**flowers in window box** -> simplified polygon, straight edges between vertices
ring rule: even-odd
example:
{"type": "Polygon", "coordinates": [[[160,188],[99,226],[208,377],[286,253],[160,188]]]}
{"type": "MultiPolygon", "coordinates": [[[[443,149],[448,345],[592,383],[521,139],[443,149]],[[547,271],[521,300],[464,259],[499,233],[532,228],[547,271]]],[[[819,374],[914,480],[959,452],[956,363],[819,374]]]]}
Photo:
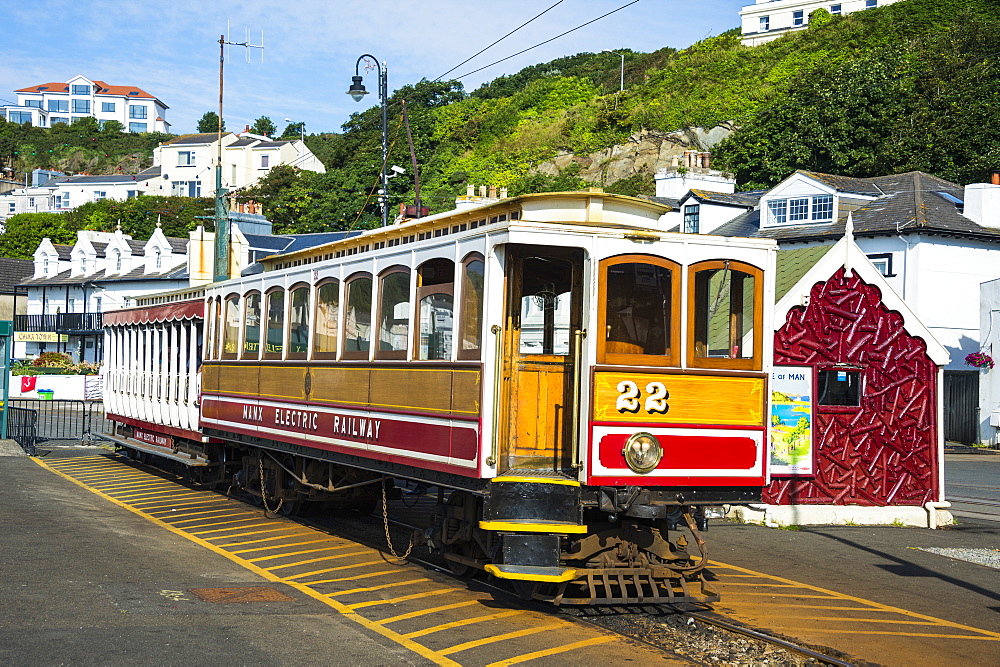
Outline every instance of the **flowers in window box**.
{"type": "Polygon", "coordinates": [[[966,355],[965,360],[966,364],[974,367],[981,368],[992,369],[994,366],[994,362],[990,355],[983,352],[976,352],[966,355]]]}

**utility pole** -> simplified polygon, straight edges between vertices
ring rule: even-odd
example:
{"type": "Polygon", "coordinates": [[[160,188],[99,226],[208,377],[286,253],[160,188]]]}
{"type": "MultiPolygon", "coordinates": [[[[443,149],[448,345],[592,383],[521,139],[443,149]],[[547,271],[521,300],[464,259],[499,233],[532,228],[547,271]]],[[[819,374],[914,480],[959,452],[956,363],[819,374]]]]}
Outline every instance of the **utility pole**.
{"type": "Polygon", "coordinates": [[[247,37],[244,43],[228,41],[224,35],[220,35],[219,42],[220,49],[219,68],[219,93],[215,197],[215,246],[213,276],[213,282],[223,281],[229,278],[230,251],[230,226],[225,199],[226,190],[222,186],[222,147],[224,71],[224,47],[228,45],[245,47],[247,53],[246,58],[249,64],[249,49],[258,47],[263,53],[263,31],[261,35],[261,44],[255,45],[251,44],[249,38],[249,29],[247,29],[247,37]]]}

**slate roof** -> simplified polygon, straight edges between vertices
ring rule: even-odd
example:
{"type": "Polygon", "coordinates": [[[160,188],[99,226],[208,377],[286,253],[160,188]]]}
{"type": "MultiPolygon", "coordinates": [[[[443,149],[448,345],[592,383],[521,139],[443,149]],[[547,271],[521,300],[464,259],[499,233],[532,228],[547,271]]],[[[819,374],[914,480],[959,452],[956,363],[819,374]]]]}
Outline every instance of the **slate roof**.
{"type": "Polygon", "coordinates": [[[144,273],[144,267],[138,267],[125,274],[106,276],[103,270],[83,276],[71,276],[72,269],[67,269],[51,277],[30,278],[23,280],[18,284],[25,287],[40,286],[73,285],[80,285],[86,283],[93,283],[97,284],[111,282],[163,280],[182,280],[188,277],[186,263],[161,273],[144,273]]]}
{"type": "Polygon", "coordinates": [[[776,260],[775,297],[776,303],[834,246],[830,245],[823,245],[801,248],[779,249],[776,260]]]}
{"type": "MultiPolygon", "coordinates": [[[[139,175],[87,175],[83,176],[72,176],[59,181],[70,185],[79,184],[123,183],[126,182],[131,182],[139,180],[139,175]]],[[[148,177],[144,177],[143,180],[148,177]]]]}
{"type": "Polygon", "coordinates": [[[327,244],[352,236],[360,235],[360,231],[349,232],[340,231],[306,234],[265,236],[245,234],[252,250],[268,250],[274,255],[294,252],[327,244]]]}
{"type": "Polygon", "coordinates": [[[243,137],[225,147],[228,148],[234,148],[247,146],[252,145],[258,141],[260,141],[256,139],[243,137]]]}
{"type": "Polygon", "coordinates": [[[256,149],[259,148],[271,148],[280,147],[284,145],[292,143],[292,140],[281,140],[277,141],[273,141],[263,142],[253,147],[256,149]]]}
{"type": "MultiPolygon", "coordinates": [[[[981,226],[963,215],[959,206],[937,194],[943,192],[959,200],[964,199],[963,187],[923,172],[915,171],[895,175],[859,179],[807,172],[802,173],[835,187],[853,188],[843,192],[858,192],[865,189],[864,194],[879,194],[878,198],[853,209],[854,235],[859,236],[878,236],[914,232],[975,238],[1000,243],[1000,229],[981,226]]],[[[760,210],[747,211],[715,230],[714,234],[728,236],[743,236],[774,239],[779,241],[837,240],[845,234],[847,211],[842,208],[837,219],[827,223],[813,223],[760,229],[760,210]]]]}
{"type": "Polygon", "coordinates": [[[91,241],[91,244],[95,251],[98,257],[106,257],[106,248],[110,244],[91,241]]]}
{"type": "Polygon", "coordinates": [[[52,244],[57,253],[58,259],[67,260],[71,260],[72,256],[72,252],[73,246],[68,245],[56,244],[52,244]]]}
{"type": "Polygon", "coordinates": [[[186,254],[189,240],[188,238],[166,237],[172,251],[179,253],[186,254]]]}
{"type": "Polygon", "coordinates": [[[697,189],[693,189],[689,191],[693,197],[704,203],[710,203],[748,208],[752,208],[758,204],[761,197],[767,191],[752,191],[737,193],[721,193],[697,189]]]}
{"type": "Polygon", "coordinates": [[[161,166],[156,166],[145,169],[137,174],[136,173],[136,177],[141,180],[161,176],[161,166]]]}
{"type": "MultiPolygon", "coordinates": [[[[213,132],[211,133],[199,133],[182,135],[163,143],[163,145],[189,145],[208,144],[216,141],[219,133],[213,132]]],[[[230,132],[223,132],[223,137],[230,135],[230,132]]]]}
{"type": "Polygon", "coordinates": [[[674,198],[650,196],[648,195],[639,195],[638,198],[666,205],[675,211],[677,208],[679,203],[679,199],[674,198]]]}
{"type": "Polygon", "coordinates": [[[30,260],[26,260],[7,258],[0,258],[0,293],[12,293],[14,286],[33,275],[34,269],[34,262],[30,260]]]}

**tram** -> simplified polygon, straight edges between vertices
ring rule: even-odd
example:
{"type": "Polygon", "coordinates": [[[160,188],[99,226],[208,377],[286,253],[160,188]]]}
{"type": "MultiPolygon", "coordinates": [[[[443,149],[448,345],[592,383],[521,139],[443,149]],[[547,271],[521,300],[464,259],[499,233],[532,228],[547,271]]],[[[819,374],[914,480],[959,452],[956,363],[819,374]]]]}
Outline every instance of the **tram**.
{"type": "Polygon", "coordinates": [[[457,574],[480,570],[514,582],[531,596],[561,604],[712,601],[718,597],[701,576],[707,557],[703,530],[722,505],[757,502],[768,478],[765,424],[773,327],[770,319],[776,246],[771,241],[675,233],[661,229],[662,203],[594,190],[524,195],[381,227],[328,245],[265,258],[264,272],[147,299],[138,308],[106,314],[107,411],[116,428],[106,435],[134,457],[160,456],[185,464],[201,481],[238,486],[272,508],[291,513],[307,502],[329,507],[373,509],[398,483],[417,482],[439,490],[430,527],[421,539],[444,556],[457,574]]]}

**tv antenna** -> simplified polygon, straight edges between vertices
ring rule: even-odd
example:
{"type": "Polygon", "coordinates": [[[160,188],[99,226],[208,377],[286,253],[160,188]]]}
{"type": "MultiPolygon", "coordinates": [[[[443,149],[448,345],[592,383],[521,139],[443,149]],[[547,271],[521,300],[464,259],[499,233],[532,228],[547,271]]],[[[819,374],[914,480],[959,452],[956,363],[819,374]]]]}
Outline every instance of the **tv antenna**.
{"type": "MultiPolygon", "coordinates": [[[[221,34],[218,42],[220,47],[219,66],[219,91],[217,147],[215,203],[215,258],[213,270],[213,282],[229,279],[229,241],[230,233],[228,215],[224,197],[227,191],[222,187],[222,150],[224,74],[225,48],[235,46],[245,48],[246,62],[250,63],[250,49],[260,49],[262,64],[263,62],[264,36],[261,30],[260,44],[251,44],[250,39],[250,30],[247,26],[245,42],[234,41],[221,34]]],[[[227,34],[230,27],[227,21],[227,34]]]]}

